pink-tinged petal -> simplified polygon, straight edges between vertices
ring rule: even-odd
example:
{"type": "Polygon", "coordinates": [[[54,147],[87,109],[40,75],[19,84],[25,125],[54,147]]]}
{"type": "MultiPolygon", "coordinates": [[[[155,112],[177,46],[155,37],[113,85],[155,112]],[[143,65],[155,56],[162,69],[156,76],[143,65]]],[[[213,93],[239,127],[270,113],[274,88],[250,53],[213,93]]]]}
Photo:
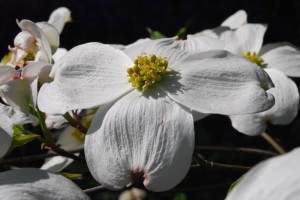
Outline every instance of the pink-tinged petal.
{"type": "Polygon", "coordinates": [[[133,184],[140,181],[144,184],[146,188],[152,191],[166,191],[176,186],[184,178],[190,167],[194,144],[193,118],[189,109],[184,108],[167,97],[162,91],[151,88],[151,91],[142,93],[134,91],[125,96],[119,100],[112,106],[100,107],[86,136],[85,145],[85,152],[87,163],[91,173],[96,180],[107,188],[116,190],[121,189],[129,184],[133,184]]]}
{"type": "Polygon", "coordinates": [[[63,114],[66,112],[71,110],[96,107],[114,100],[132,89],[132,88],[127,79],[127,68],[133,66],[133,62],[121,51],[107,45],[99,43],[88,43],[76,47],[72,49],[64,56],[55,63],[53,67],[50,75],[54,77],[54,81],[48,84],[44,84],[39,91],[38,102],[39,108],[43,111],[50,114],[63,114]]]}
{"type": "Polygon", "coordinates": [[[221,25],[221,26],[225,26],[231,28],[231,29],[235,29],[241,27],[243,25],[247,24],[247,14],[244,10],[240,10],[238,11],[232,15],[227,18],[221,25]]]}
{"type": "MultiPolygon", "coordinates": [[[[19,33],[18,33],[14,40],[14,45],[18,50],[18,48],[23,50],[24,51],[31,53],[33,55],[35,55],[38,50],[38,48],[36,44],[36,41],[33,35],[27,31],[23,31],[19,33]]],[[[24,58],[26,56],[25,54],[24,58]]],[[[16,56],[19,57],[21,56],[16,56]]]]}
{"type": "Polygon", "coordinates": [[[50,72],[52,68],[52,65],[48,63],[42,62],[28,62],[28,64],[23,68],[22,73],[22,77],[25,78],[39,78],[39,82],[43,83],[45,82],[49,82],[53,80],[49,77],[50,72]]]}
{"type": "Polygon", "coordinates": [[[272,200],[298,200],[300,195],[300,187],[299,183],[300,179],[300,158],[300,148],[296,148],[296,149],[286,154],[269,159],[260,163],[254,167],[242,177],[241,181],[236,185],[226,198],[226,200],[272,200]]]}
{"type": "Polygon", "coordinates": [[[57,30],[59,34],[61,33],[63,29],[66,22],[70,22],[71,20],[71,13],[69,9],[65,7],[62,7],[58,8],[52,12],[49,18],[48,23],[52,24],[57,30]]]}
{"type": "Polygon", "coordinates": [[[77,185],[68,179],[60,175],[53,174],[46,171],[34,168],[25,168],[21,169],[13,170],[0,173],[0,199],[5,200],[18,200],[29,199],[50,200],[65,199],[84,200],[88,200],[89,198],[77,185]]]}
{"type": "Polygon", "coordinates": [[[230,30],[222,32],[219,38],[220,39],[225,41],[225,50],[227,50],[233,53],[238,54],[243,54],[249,52],[254,52],[258,53],[262,47],[263,39],[267,26],[262,24],[246,24],[234,30],[230,30]]]}
{"type": "Polygon", "coordinates": [[[39,22],[35,24],[42,30],[46,37],[50,45],[51,49],[51,54],[54,54],[56,51],[60,43],[59,33],[58,32],[56,28],[52,25],[46,22],[39,22]]]}
{"type": "Polygon", "coordinates": [[[271,44],[265,45],[260,53],[265,62],[269,68],[274,68],[279,70],[286,74],[287,76],[296,77],[300,77],[300,52],[298,48],[288,43],[274,43],[276,44],[271,44]]]}
{"type": "Polygon", "coordinates": [[[171,71],[164,76],[159,84],[168,93],[171,98],[183,105],[188,107],[193,110],[203,113],[236,114],[243,114],[264,111],[274,105],[274,97],[265,91],[274,86],[273,83],[265,71],[260,68],[255,64],[240,56],[234,55],[225,51],[209,51],[204,53],[195,54],[170,67],[177,71],[171,71]]]}
{"type": "Polygon", "coordinates": [[[34,38],[36,40],[36,44],[39,48],[41,52],[42,51],[45,58],[46,62],[51,63],[51,57],[52,53],[51,52],[51,48],[46,36],[43,32],[36,24],[29,20],[23,20],[19,22],[17,22],[19,27],[24,31],[26,31],[30,33],[34,38]]]}

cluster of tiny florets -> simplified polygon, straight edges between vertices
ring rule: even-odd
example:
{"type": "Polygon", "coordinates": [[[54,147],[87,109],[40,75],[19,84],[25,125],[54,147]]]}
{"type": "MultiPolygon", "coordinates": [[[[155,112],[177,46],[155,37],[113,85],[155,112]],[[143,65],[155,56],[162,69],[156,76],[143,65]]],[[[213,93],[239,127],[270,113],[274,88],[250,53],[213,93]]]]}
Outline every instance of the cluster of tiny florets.
{"type": "Polygon", "coordinates": [[[268,64],[264,63],[263,57],[262,59],[260,56],[258,56],[256,52],[252,52],[252,53],[248,51],[247,53],[242,54],[242,56],[243,56],[252,62],[257,64],[259,66],[263,68],[266,67],[266,66],[268,64]]]}
{"type": "Polygon", "coordinates": [[[129,68],[127,70],[129,78],[128,81],[132,84],[132,88],[133,87],[140,91],[146,91],[149,87],[155,83],[160,81],[162,77],[163,74],[165,74],[168,66],[168,62],[165,58],[157,57],[154,55],[147,56],[145,55],[143,56],[139,56],[134,62],[134,66],[129,68]]]}

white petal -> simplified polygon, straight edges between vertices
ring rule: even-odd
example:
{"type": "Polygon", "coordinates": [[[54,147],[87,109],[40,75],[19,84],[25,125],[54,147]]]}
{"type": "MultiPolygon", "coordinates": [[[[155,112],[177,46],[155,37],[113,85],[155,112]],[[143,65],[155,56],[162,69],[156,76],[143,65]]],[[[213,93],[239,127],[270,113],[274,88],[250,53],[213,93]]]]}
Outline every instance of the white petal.
{"type": "Polygon", "coordinates": [[[198,121],[208,116],[208,114],[201,113],[196,111],[192,111],[192,115],[193,115],[194,122],[198,121]]]}
{"type": "Polygon", "coordinates": [[[16,71],[15,69],[9,66],[0,66],[0,85],[4,85],[6,83],[10,80],[13,79],[16,71]]]}
{"type": "Polygon", "coordinates": [[[120,189],[126,185],[134,182],[135,175],[140,171],[143,177],[140,177],[147,189],[154,191],[163,191],[168,190],[174,187],[184,178],[190,167],[194,144],[193,118],[189,110],[184,108],[177,104],[155,88],[151,88],[148,93],[141,93],[137,91],[132,92],[116,102],[110,109],[108,107],[100,109],[97,113],[94,119],[86,137],[85,148],[85,153],[89,169],[94,178],[100,183],[111,189],[120,189]]]}
{"type": "Polygon", "coordinates": [[[60,35],[64,27],[65,23],[71,21],[71,13],[69,9],[65,7],[60,7],[52,12],[49,18],[48,23],[52,24],[58,31],[60,35]]]}
{"type": "Polygon", "coordinates": [[[132,43],[126,46],[125,48],[130,48],[134,46],[135,45],[140,44],[144,42],[151,41],[151,39],[149,38],[142,38],[140,39],[139,39],[132,43]]]}
{"type": "Polygon", "coordinates": [[[24,31],[26,31],[30,33],[34,38],[37,42],[36,44],[43,53],[44,57],[45,55],[45,60],[49,63],[51,63],[51,57],[52,53],[51,52],[51,48],[46,36],[43,32],[36,24],[29,20],[23,20],[19,22],[18,23],[19,27],[24,31]]]}
{"type": "Polygon", "coordinates": [[[42,62],[28,62],[28,63],[24,69],[23,67],[22,73],[22,77],[27,78],[36,78],[38,77],[40,82],[42,83],[46,82],[50,82],[50,80],[52,80],[49,76],[49,74],[52,68],[52,65],[48,63],[42,62]]]}
{"type": "Polygon", "coordinates": [[[300,158],[300,148],[298,148],[287,154],[275,157],[262,162],[257,165],[248,172],[242,179],[233,189],[226,198],[226,200],[265,200],[269,199],[276,200],[298,200],[300,195],[300,187],[299,183],[300,179],[300,158]]]}
{"type": "Polygon", "coordinates": [[[242,133],[249,135],[258,135],[264,132],[267,126],[267,122],[275,124],[285,125],[291,123],[296,116],[298,112],[299,104],[299,94],[298,89],[295,83],[281,72],[275,69],[270,68],[265,70],[271,78],[275,86],[275,87],[267,91],[275,97],[275,102],[274,106],[270,109],[263,112],[244,115],[240,115],[230,116],[232,123],[233,127],[242,133]]]}
{"type": "Polygon", "coordinates": [[[268,65],[267,66],[271,68],[275,68],[281,71],[287,75],[287,76],[296,77],[300,77],[300,53],[299,49],[288,43],[277,43],[273,44],[270,44],[263,47],[262,51],[264,52],[261,56],[268,65]]]}
{"type": "Polygon", "coordinates": [[[29,104],[33,102],[30,84],[30,81],[27,79],[16,79],[18,80],[13,80],[9,81],[4,85],[0,87],[1,92],[2,92],[7,103],[15,109],[19,110],[25,113],[29,113],[30,109],[29,104]]]}
{"type": "Polygon", "coordinates": [[[274,100],[273,96],[264,91],[273,86],[271,81],[266,72],[253,63],[242,57],[237,56],[225,51],[210,51],[193,55],[171,67],[176,70],[165,75],[159,85],[168,92],[171,98],[185,106],[202,113],[216,113],[228,115],[229,114],[242,114],[262,111],[268,109],[274,104],[274,100]]]}
{"type": "Polygon", "coordinates": [[[13,135],[13,125],[19,125],[33,122],[36,120],[30,116],[28,116],[23,113],[8,106],[1,104],[0,105],[0,139],[1,143],[0,148],[0,157],[2,157],[7,151],[10,148],[13,135]]]}
{"type": "Polygon", "coordinates": [[[227,50],[233,53],[238,54],[243,54],[249,52],[254,52],[258,53],[262,47],[263,39],[267,26],[262,24],[246,24],[234,30],[229,30],[222,33],[219,38],[225,41],[225,50],[227,50]]]}
{"type": "Polygon", "coordinates": [[[187,35],[187,39],[185,40],[179,40],[180,46],[179,46],[181,50],[186,51],[192,53],[198,53],[207,51],[212,50],[223,50],[225,45],[224,41],[214,38],[205,36],[197,37],[190,37],[190,35],[187,35]]]}
{"type": "Polygon", "coordinates": [[[50,158],[46,160],[44,164],[42,165],[40,169],[46,170],[50,172],[59,172],[66,168],[68,166],[73,162],[73,159],[61,156],[57,156],[50,158]]]}
{"type": "Polygon", "coordinates": [[[193,38],[188,39],[189,41],[184,40],[178,40],[176,36],[172,38],[166,38],[154,40],[151,40],[139,43],[129,47],[126,47],[123,51],[133,60],[134,60],[139,56],[143,54],[149,55],[154,54],[159,57],[167,58],[169,64],[172,64],[177,62],[181,60],[191,54],[195,52],[192,51],[200,49],[202,48],[196,45],[200,45],[196,43],[190,42],[188,42],[191,40],[196,41],[197,39],[198,38],[192,39],[193,38]],[[190,45],[195,45],[196,46],[192,46],[190,45]]]}
{"type": "Polygon", "coordinates": [[[46,114],[46,118],[45,122],[47,126],[47,128],[52,129],[59,129],[65,127],[66,125],[67,120],[61,115],[54,115],[46,114]]]}
{"type": "Polygon", "coordinates": [[[68,126],[61,132],[56,143],[62,147],[64,149],[68,151],[77,150],[83,148],[84,142],[84,140],[83,140],[77,136],[74,132],[78,131],[78,130],[72,127],[68,126]]]}
{"type": "MultiPolygon", "coordinates": [[[[27,31],[23,31],[19,33],[18,33],[14,40],[14,46],[17,47],[17,50],[20,49],[27,52],[32,53],[30,54],[35,55],[38,49],[37,48],[36,42],[35,39],[32,34],[31,34],[27,31]]],[[[21,59],[18,57],[23,57],[21,56],[17,56],[17,62],[21,59]]],[[[24,58],[26,56],[25,54],[24,58]]],[[[25,53],[20,53],[23,54],[25,53]]]]}
{"type": "Polygon", "coordinates": [[[39,91],[38,102],[39,108],[43,111],[50,114],[63,114],[68,111],[76,109],[89,108],[98,106],[109,102],[119,97],[133,88],[132,87],[127,80],[127,68],[133,65],[132,61],[123,53],[121,51],[109,46],[98,43],[90,43],[78,46],[72,49],[53,66],[51,73],[55,80],[49,84],[44,84],[39,91]]]}
{"type": "Polygon", "coordinates": [[[244,10],[240,10],[238,11],[232,15],[227,18],[221,25],[222,26],[226,26],[232,29],[234,29],[238,28],[243,25],[246,24],[247,24],[247,14],[244,10]]]}
{"type": "Polygon", "coordinates": [[[108,44],[112,47],[120,50],[122,50],[127,46],[120,44],[108,44]]]}
{"type": "Polygon", "coordinates": [[[298,112],[299,104],[299,94],[297,86],[293,81],[277,69],[273,69],[269,68],[271,69],[266,69],[267,74],[268,73],[272,80],[275,86],[275,88],[271,88],[268,92],[272,94],[275,98],[275,103],[273,107],[269,110],[265,111],[266,119],[273,124],[278,124],[285,125],[291,123],[296,116],[298,112]]]}
{"type": "MultiPolygon", "coordinates": [[[[9,149],[11,145],[13,134],[13,126],[12,122],[9,118],[9,117],[5,115],[5,114],[1,112],[0,118],[0,139],[1,143],[0,148],[0,158],[5,155],[5,154],[9,149]]],[[[0,105],[0,109],[2,112],[3,109],[1,108],[5,105],[1,104],[0,105]]]]}
{"type": "Polygon", "coordinates": [[[84,200],[88,200],[89,198],[80,188],[71,181],[64,177],[60,175],[53,174],[45,171],[33,168],[22,168],[24,169],[13,170],[0,173],[0,199],[5,200],[20,200],[29,199],[50,200],[65,199],[84,200]]]}
{"type": "Polygon", "coordinates": [[[56,52],[54,52],[56,53],[52,55],[52,57],[54,61],[54,63],[55,63],[68,52],[67,49],[63,48],[58,48],[56,52]]]}
{"type": "Polygon", "coordinates": [[[60,43],[59,33],[58,32],[56,28],[52,25],[46,22],[39,22],[35,24],[42,30],[46,37],[50,45],[52,54],[54,54],[56,51],[60,43]]]}
{"type": "Polygon", "coordinates": [[[266,130],[267,126],[266,115],[265,117],[264,112],[260,112],[262,113],[247,114],[241,115],[231,115],[229,116],[231,120],[232,125],[235,129],[244,134],[251,136],[256,136],[261,134],[266,130]]]}

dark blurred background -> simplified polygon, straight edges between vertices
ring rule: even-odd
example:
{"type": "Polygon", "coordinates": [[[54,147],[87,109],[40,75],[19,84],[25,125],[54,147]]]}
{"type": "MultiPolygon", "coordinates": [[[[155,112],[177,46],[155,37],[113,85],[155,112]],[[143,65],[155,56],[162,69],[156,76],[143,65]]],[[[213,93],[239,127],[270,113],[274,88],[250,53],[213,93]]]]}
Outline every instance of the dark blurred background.
{"type": "MultiPolygon", "coordinates": [[[[215,0],[154,0],[150,1],[142,0],[129,1],[117,0],[53,0],[49,1],[41,0],[0,0],[0,56],[7,54],[7,45],[13,45],[14,38],[20,30],[14,20],[29,19],[35,22],[42,21],[47,21],[50,14],[53,10],[61,6],[66,6],[71,10],[73,22],[66,25],[61,35],[61,46],[69,49],[80,44],[93,41],[118,44],[129,44],[140,38],[149,37],[146,27],[157,30],[168,36],[174,36],[178,30],[189,22],[188,33],[195,33],[204,29],[216,27],[226,18],[238,10],[243,8],[248,14],[248,23],[264,23],[269,25],[265,37],[265,43],[288,41],[300,47],[300,1],[294,0],[215,0]]],[[[175,189],[166,193],[149,193],[149,199],[175,199],[176,195],[184,193],[188,199],[216,200],[224,198],[231,183],[242,175],[244,171],[211,168],[207,169],[192,169],[185,180],[175,189]]],[[[260,137],[249,137],[237,132],[231,126],[230,121],[226,116],[212,115],[199,122],[195,123],[197,145],[208,145],[234,147],[246,147],[259,148],[274,151],[272,147],[260,137]]],[[[287,126],[269,126],[268,131],[286,150],[290,150],[300,145],[300,119],[299,114],[294,122],[287,126]]],[[[268,157],[248,154],[242,154],[229,152],[209,151],[200,152],[207,160],[218,162],[251,166],[268,157]]],[[[93,196],[94,199],[116,199],[119,193],[104,192],[93,196]]],[[[33,144],[32,148],[39,149],[38,144],[33,144]]],[[[23,148],[22,153],[29,151],[23,148]]],[[[298,79],[293,79],[298,83],[298,79]]]]}
{"type": "Polygon", "coordinates": [[[70,48],[76,45],[92,41],[96,41],[107,43],[129,44],[140,38],[147,37],[146,27],[150,27],[154,30],[158,30],[168,36],[172,36],[183,26],[188,22],[191,22],[187,33],[195,33],[207,28],[212,28],[217,26],[227,17],[240,9],[246,10],[248,14],[248,21],[252,23],[264,23],[268,24],[268,29],[265,39],[266,42],[289,41],[300,47],[300,1],[294,0],[196,0],[133,0],[129,1],[115,0],[11,0],[0,0],[0,6],[1,10],[0,15],[0,51],[1,55],[7,52],[7,44],[13,44],[13,40],[16,34],[20,31],[14,20],[29,19],[35,22],[47,20],[51,12],[56,8],[62,6],[68,7],[72,12],[73,23],[67,24],[61,36],[61,46],[70,48]]]}

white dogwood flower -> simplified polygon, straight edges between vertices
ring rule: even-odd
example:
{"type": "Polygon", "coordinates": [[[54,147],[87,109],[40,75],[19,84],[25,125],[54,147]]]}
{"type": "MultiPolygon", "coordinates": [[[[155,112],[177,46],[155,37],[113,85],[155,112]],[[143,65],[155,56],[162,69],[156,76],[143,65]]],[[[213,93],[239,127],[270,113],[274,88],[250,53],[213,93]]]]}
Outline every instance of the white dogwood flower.
{"type": "Polygon", "coordinates": [[[0,96],[4,99],[7,104],[11,106],[15,109],[19,110],[25,113],[29,113],[30,109],[30,106],[35,106],[36,104],[38,88],[38,82],[42,83],[50,81],[49,75],[52,65],[47,63],[37,62],[30,62],[22,69],[15,69],[9,66],[0,66],[0,96]]]}
{"type": "Polygon", "coordinates": [[[64,177],[60,175],[53,174],[46,171],[34,168],[25,168],[21,169],[13,170],[0,173],[0,200],[21,200],[28,199],[51,200],[63,199],[82,200],[88,200],[89,198],[78,186],[71,181],[64,177]]]}
{"type": "Polygon", "coordinates": [[[225,42],[225,49],[235,54],[242,55],[251,61],[263,68],[268,73],[275,85],[276,86],[267,92],[272,93],[276,100],[273,108],[265,112],[243,115],[236,115],[230,116],[233,126],[239,131],[248,135],[258,135],[264,132],[268,123],[284,125],[291,123],[298,113],[299,101],[299,96],[296,84],[285,75],[296,77],[300,77],[300,51],[295,47],[287,43],[268,44],[262,47],[263,39],[267,26],[260,24],[247,24],[234,29],[226,30],[220,33],[219,34],[219,38],[225,42]]]}
{"type": "Polygon", "coordinates": [[[90,43],[78,46],[71,50],[53,66],[51,74],[54,78],[53,82],[44,84],[40,90],[38,100],[39,108],[46,113],[63,114],[70,110],[101,106],[98,111],[86,136],[85,145],[85,153],[90,172],[98,182],[111,189],[120,189],[129,184],[141,181],[149,190],[158,191],[165,191],[177,185],[185,176],[190,166],[194,144],[193,118],[190,109],[204,113],[211,113],[232,114],[257,112],[268,109],[274,104],[273,96],[264,91],[274,86],[266,73],[254,64],[239,56],[235,56],[225,51],[217,50],[193,54],[191,49],[197,48],[196,44],[190,46],[183,42],[168,38],[149,42],[126,49],[125,53],[108,45],[97,43],[90,43]]]}
{"type": "Polygon", "coordinates": [[[230,192],[226,198],[226,200],[264,200],[268,199],[285,200],[298,200],[300,195],[300,187],[299,183],[300,179],[300,167],[299,169],[300,161],[299,157],[300,155],[300,147],[288,153],[280,156],[271,158],[258,164],[245,174],[241,180],[230,192]]]}
{"type": "Polygon", "coordinates": [[[62,31],[65,23],[71,20],[70,10],[64,7],[60,7],[52,12],[48,21],[49,22],[39,22],[35,23],[29,20],[25,20],[17,21],[18,26],[23,30],[15,37],[14,42],[14,47],[9,49],[15,53],[8,64],[13,67],[17,66],[19,67],[23,67],[27,60],[32,60],[45,62],[52,63],[51,57],[56,51],[60,43],[59,39],[59,35],[62,31]]]}
{"type": "Polygon", "coordinates": [[[232,126],[240,132],[251,136],[258,135],[262,134],[267,129],[267,122],[276,125],[286,125],[291,123],[297,115],[299,106],[299,94],[297,86],[294,82],[283,73],[276,69],[270,68],[264,69],[269,75],[273,82],[275,87],[267,91],[275,97],[275,102],[274,106],[270,109],[262,112],[249,114],[239,115],[231,115],[229,116],[232,122],[232,126]]]}

